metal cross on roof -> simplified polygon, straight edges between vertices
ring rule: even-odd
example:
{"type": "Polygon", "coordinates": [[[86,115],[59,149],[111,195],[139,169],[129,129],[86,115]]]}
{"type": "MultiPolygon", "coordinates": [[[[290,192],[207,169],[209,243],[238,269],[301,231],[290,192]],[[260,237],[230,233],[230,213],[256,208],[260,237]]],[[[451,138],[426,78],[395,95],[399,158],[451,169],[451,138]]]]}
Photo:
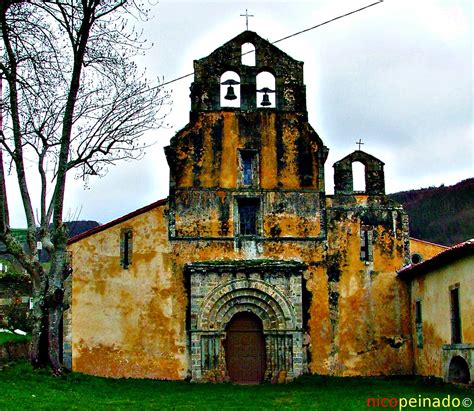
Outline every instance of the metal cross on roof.
{"type": "Polygon", "coordinates": [[[244,14],[242,14],[239,16],[246,17],[246,30],[248,30],[248,18],[250,17],[254,17],[254,15],[250,15],[249,16],[248,11],[246,8],[246,13],[244,14]]]}
{"type": "Polygon", "coordinates": [[[359,146],[358,150],[360,151],[361,149],[361,145],[365,145],[364,144],[361,140],[360,138],[358,142],[355,143],[359,146]]]}

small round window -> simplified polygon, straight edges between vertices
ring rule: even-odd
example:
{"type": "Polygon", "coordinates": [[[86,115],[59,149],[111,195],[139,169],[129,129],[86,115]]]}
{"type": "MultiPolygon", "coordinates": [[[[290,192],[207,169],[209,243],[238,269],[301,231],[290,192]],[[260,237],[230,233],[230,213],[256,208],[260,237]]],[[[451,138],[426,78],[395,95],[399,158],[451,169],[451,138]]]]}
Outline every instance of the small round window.
{"type": "Polygon", "coordinates": [[[421,255],[417,253],[413,253],[411,256],[411,263],[414,264],[420,264],[418,263],[422,262],[422,257],[421,255]]]}

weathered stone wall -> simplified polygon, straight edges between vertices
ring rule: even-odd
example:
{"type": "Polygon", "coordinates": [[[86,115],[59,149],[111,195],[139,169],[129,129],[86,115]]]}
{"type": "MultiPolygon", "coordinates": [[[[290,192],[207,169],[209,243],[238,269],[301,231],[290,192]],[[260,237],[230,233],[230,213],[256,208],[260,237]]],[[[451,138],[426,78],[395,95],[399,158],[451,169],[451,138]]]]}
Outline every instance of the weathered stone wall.
{"type": "Polygon", "coordinates": [[[324,190],[324,162],[327,156],[327,149],[307,121],[307,113],[277,113],[273,110],[252,112],[246,112],[221,110],[217,112],[195,114],[195,120],[175,136],[166,150],[170,170],[172,187],[233,189],[239,187],[238,180],[239,169],[238,164],[239,149],[257,150],[259,154],[259,178],[256,187],[248,188],[275,189],[309,189],[324,190]]]}
{"type": "Polygon", "coordinates": [[[335,194],[349,195],[353,194],[353,175],[352,164],[355,162],[360,162],[364,165],[365,173],[365,193],[371,195],[385,195],[384,163],[378,159],[360,150],[357,150],[334,164],[334,172],[335,194]]]}
{"type": "Polygon", "coordinates": [[[252,259],[254,260],[238,260],[208,261],[188,264],[185,269],[189,278],[190,310],[191,367],[193,380],[200,381],[216,375],[222,380],[228,380],[226,364],[226,327],[234,315],[243,312],[252,312],[262,320],[266,349],[265,380],[273,381],[283,373],[289,379],[299,376],[308,368],[303,346],[302,270],[306,267],[295,261],[252,259]]]}
{"type": "Polygon", "coordinates": [[[306,92],[303,80],[303,63],[292,58],[281,50],[251,31],[245,31],[217,49],[207,57],[194,61],[195,78],[191,88],[192,111],[216,111],[221,109],[220,102],[220,87],[221,75],[230,69],[239,75],[241,82],[240,88],[241,92],[241,109],[247,111],[252,111],[257,108],[256,99],[257,82],[256,77],[262,71],[269,71],[275,76],[276,108],[281,111],[294,112],[306,111],[306,92]],[[251,43],[255,48],[255,65],[242,64],[241,58],[242,50],[241,46],[245,43],[251,43]]]}
{"type": "MultiPolygon", "coordinates": [[[[250,31],[244,32],[205,58],[195,62],[195,78],[191,90],[192,105],[190,123],[173,137],[166,153],[170,171],[170,191],[168,206],[145,211],[72,244],[74,270],[72,292],[72,363],[75,370],[103,375],[182,379],[190,369],[195,380],[203,378],[202,336],[208,349],[218,358],[223,355],[224,321],[244,307],[261,319],[268,339],[267,355],[272,356],[273,334],[283,338],[282,358],[293,361],[292,373],[297,376],[308,364],[310,372],[337,375],[372,375],[409,374],[413,368],[407,286],[396,278],[396,270],[409,261],[408,222],[403,210],[384,196],[383,162],[359,150],[336,164],[336,195],[332,198],[325,197],[324,166],[329,151],[307,120],[302,65],[250,31]],[[238,72],[241,80],[241,108],[220,109],[220,77],[226,69],[238,72]],[[272,109],[256,108],[256,75],[263,70],[275,75],[276,105],[272,109]],[[216,297],[230,310],[222,314],[219,331],[208,329],[197,320],[216,297]],[[120,236],[124,229],[133,229],[133,262],[127,270],[120,266],[120,236]],[[366,167],[366,196],[353,193],[351,164],[360,160],[366,167]],[[240,64],[240,46],[249,41],[256,47],[256,66],[240,64]],[[288,318],[294,317],[283,330],[277,314],[272,324],[270,313],[287,306],[288,318]],[[252,229],[241,233],[242,222],[251,221],[252,229]],[[294,351],[285,343],[295,341],[294,351]],[[224,295],[219,295],[217,289],[229,291],[224,295]]],[[[270,373],[290,372],[290,365],[283,369],[270,365],[270,373]]]]}
{"type": "Polygon", "coordinates": [[[187,302],[183,278],[179,273],[173,272],[173,260],[168,242],[166,206],[160,206],[96,233],[70,245],[73,260],[72,297],[71,311],[72,317],[72,370],[86,373],[114,377],[138,377],[172,379],[185,379],[188,368],[188,357],[186,351],[185,315],[187,302]],[[132,229],[133,233],[133,257],[131,265],[125,270],[120,263],[120,238],[122,228],[132,229]]]}
{"type": "Polygon", "coordinates": [[[267,238],[289,238],[322,239],[324,235],[324,227],[321,223],[322,215],[320,208],[321,197],[319,193],[314,191],[247,191],[243,192],[239,190],[193,190],[181,189],[175,191],[175,205],[172,220],[172,227],[173,237],[182,238],[211,238],[215,239],[223,237],[231,240],[238,236],[236,224],[238,224],[237,207],[238,199],[246,197],[260,199],[261,219],[259,226],[259,236],[267,238]]]}
{"type": "MultiPolygon", "coordinates": [[[[407,219],[401,208],[381,196],[352,196],[329,198],[321,213],[327,239],[256,237],[252,238],[202,239],[200,228],[190,227],[193,238],[175,238],[169,243],[166,228],[168,223],[165,206],[146,212],[72,244],[74,273],[73,282],[72,324],[73,369],[94,374],[113,376],[146,376],[156,378],[184,378],[191,367],[192,341],[186,331],[191,327],[191,316],[186,303],[192,296],[185,269],[195,262],[230,262],[245,264],[251,260],[298,261],[306,267],[300,278],[302,284],[301,299],[303,332],[309,332],[310,343],[306,361],[313,373],[341,375],[374,375],[407,374],[412,370],[412,352],[407,290],[405,284],[397,280],[395,273],[406,262],[408,246],[407,219]],[[120,233],[123,228],[133,228],[133,263],[127,271],[120,267],[120,233]],[[371,249],[369,262],[361,259],[361,228],[371,231],[371,249]]],[[[209,271],[208,283],[202,278],[200,291],[204,296],[220,285],[218,276],[209,271]]],[[[280,207],[284,212],[298,214],[300,208],[292,197],[299,194],[285,193],[290,199],[280,207]]],[[[301,225],[300,237],[313,228],[311,222],[301,225]]],[[[241,269],[242,275],[253,275],[251,263],[241,269]]],[[[267,211],[278,207],[278,200],[271,199],[267,211]]],[[[271,284],[262,272],[262,280],[271,284]]],[[[289,224],[294,231],[299,225],[289,224]]],[[[223,276],[230,281],[229,273],[223,276]]],[[[306,355],[306,345],[301,352],[306,355]]]]}
{"type": "Polygon", "coordinates": [[[473,278],[474,256],[467,256],[459,260],[433,270],[429,273],[417,276],[411,280],[411,309],[413,314],[411,320],[412,332],[415,339],[417,334],[414,314],[416,301],[421,301],[422,317],[422,335],[423,343],[421,348],[414,341],[415,373],[421,375],[445,378],[451,358],[460,354],[464,356],[470,367],[471,377],[474,370],[474,319],[472,314],[474,310],[474,287],[473,278]],[[462,334],[461,338],[462,344],[451,345],[451,328],[450,287],[459,284],[460,312],[462,334]],[[451,346],[443,352],[443,345],[451,346]]]}
{"type": "Polygon", "coordinates": [[[412,369],[412,347],[411,343],[407,288],[396,276],[396,269],[404,265],[408,236],[406,218],[402,209],[398,205],[386,203],[385,197],[374,198],[363,196],[342,199],[336,196],[328,200],[327,216],[328,244],[327,257],[318,273],[309,283],[313,294],[311,307],[310,328],[312,351],[311,371],[322,374],[345,375],[375,375],[410,374],[412,369]],[[368,260],[361,259],[361,230],[369,230],[371,247],[368,260]]]}
{"type": "Polygon", "coordinates": [[[265,110],[254,112],[225,111],[197,113],[192,123],[175,136],[166,150],[170,171],[170,238],[233,238],[238,235],[236,210],[239,199],[250,198],[258,200],[260,219],[258,225],[258,236],[269,238],[293,238],[323,239],[325,227],[322,223],[321,206],[324,201],[324,165],[327,155],[327,149],[309,124],[305,113],[280,113],[265,110]],[[254,180],[247,187],[242,184],[242,171],[240,155],[242,150],[255,153],[254,180]]]}
{"type": "Polygon", "coordinates": [[[24,360],[29,358],[30,350],[30,341],[12,341],[0,345],[0,371],[4,364],[6,364],[12,361],[16,361],[22,359],[24,360]]]}
{"type": "Polygon", "coordinates": [[[448,247],[433,243],[413,238],[410,238],[410,255],[411,257],[417,254],[421,259],[419,262],[429,259],[433,257],[437,254],[447,249],[448,247]]]}
{"type": "Polygon", "coordinates": [[[32,291],[31,279],[25,275],[6,273],[0,273],[0,328],[8,327],[11,328],[19,328],[28,332],[31,329],[29,304],[32,291]]]}
{"type": "MultiPolygon", "coordinates": [[[[302,330],[293,328],[293,332],[299,333],[294,340],[296,345],[295,354],[300,362],[296,370],[298,376],[301,371],[306,369],[307,359],[303,360],[302,355],[306,355],[306,346],[302,347],[304,334],[307,329],[308,317],[308,309],[311,297],[306,286],[306,278],[312,277],[323,259],[324,247],[323,241],[311,240],[286,240],[274,241],[264,238],[243,240],[235,239],[230,241],[222,240],[176,240],[172,242],[173,254],[175,258],[173,267],[178,277],[184,276],[188,266],[192,267],[194,262],[206,262],[210,265],[214,264],[215,268],[208,270],[209,276],[202,274],[199,282],[198,293],[202,298],[212,294],[214,290],[225,282],[230,282],[234,279],[245,278],[261,280],[271,288],[278,283],[283,293],[301,313],[297,312],[303,325],[302,330]],[[273,281],[271,270],[262,270],[254,267],[260,261],[284,265],[290,262],[294,264],[294,271],[291,267],[284,269],[287,274],[283,274],[276,270],[273,281]],[[293,295],[287,279],[295,277],[300,282],[301,292],[293,295]],[[228,262],[238,268],[226,270],[218,269],[219,265],[228,262]],[[302,273],[300,266],[308,266],[302,273]],[[216,270],[223,272],[217,275],[216,270]]],[[[190,279],[187,287],[189,298],[197,299],[192,293],[190,279]]],[[[254,287],[250,285],[246,296],[251,299],[254,287]]],[[[192,356],[192,341],[189,341],[188,354],[192,356]]],[[[189,317],[187,328],[191,329],[191,317],[189,317]]],[[[271,374],[276,370],[266,369],[271,374]]],[[[294,376],[294,369],[288,377],[294,376]]],[[[275,375],[267,375],[268,380],[275,375]]],[[[262,313],[256,313],[260,318],[262,313]]],[[[194,345],[199,343],[194,340],[194,345]]]]}

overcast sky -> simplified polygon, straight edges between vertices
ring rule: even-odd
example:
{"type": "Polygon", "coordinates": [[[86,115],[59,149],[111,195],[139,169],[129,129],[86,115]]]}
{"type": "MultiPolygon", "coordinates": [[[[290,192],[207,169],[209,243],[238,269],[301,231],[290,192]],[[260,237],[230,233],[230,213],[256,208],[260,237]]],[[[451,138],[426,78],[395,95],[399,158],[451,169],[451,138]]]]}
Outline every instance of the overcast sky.
{"type": "MultiPolygon", "coordinates": [[[[355,143],[360,137],[365,143],[362,149],[385,162],[386,189],[388,193],[431,186],[450,185],[473,176],[474,163],[472,101],[473,95],[472,38],[473,8],[471,0],[387,0],[366,10],[279,43],[278,47],[297,60],[303,61],[309,121],[330,150],[325,170],[327,194],[333,192],[333,163],[356,149],[355,143]]],[[[152,20],[144,25],[145,35],[155,46],[140,63],[151,77],[163,77],[167,81],[192,72],[194,59],[205,57],[218,47],[245,30],[245,18],[239,17],[247,10],[256,17],[249,18],[249,28],[268,40],[273,41],[374,2],[354,0],[265,1],[236,1],[162,0],[152,7],[152,20]]],[[[187,124],[190,109],[189,92],[192,76],[170,85],[173,101],[172,110],[166,120],[171,127],[156,131],[153,136],[157,143],[140,162],[122,163],[101,179],[91,179],[87,191],[71,177],[66,194],[66,218],[90,219],[104,223],[168,195],[168,168],[163,150],[173,135],[187,124]]],[[[20,204],[16,202],[10,207],[12,227],[24,226],[20,204]]]]}

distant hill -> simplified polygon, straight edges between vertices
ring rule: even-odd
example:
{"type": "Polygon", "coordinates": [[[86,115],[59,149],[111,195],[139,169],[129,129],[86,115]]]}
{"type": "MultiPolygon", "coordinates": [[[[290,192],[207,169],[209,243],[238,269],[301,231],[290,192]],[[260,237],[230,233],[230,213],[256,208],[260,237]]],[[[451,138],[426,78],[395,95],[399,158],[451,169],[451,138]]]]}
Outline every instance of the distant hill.
{"type": "Polygon", "coordinates": [[[474,237],[474,177],[460,182],[452,186],[431,187],[423,189],[406,191],[390,194],[389,197],[403,205],[410,218],[410,236],[424,240],[450,246],[474,237]]]}
{"type": "MultiPolygon", "coordinates": [[[[69,239],[77,235],[96,227],[100,225],[97,221],[84,220],[80,220],[78,221],[73,221],[65,222],[65,224],[68,228],[69,232],[69,239]]],[[[27,229],[22,229],[13,228],[11,231],[13,235],[22,245],[25,250],[29,249],[26,242],[27,229]]],[[[40,259],[41,262],[49,262],[49,257],[46,251],[42,249],[40,259]]],[[[5,245],[0,242],[0,255],[5,251],[5,245]]]]}
{"type": "Polygon", "coordinates": [[[85,220],[80,220],[78,221],[73,221],[65,222],[66,225],[69,229],[69,238],[71,238],[77,235],[96,227],[100,225],[99,223],[95,221],[85,220]]]}

